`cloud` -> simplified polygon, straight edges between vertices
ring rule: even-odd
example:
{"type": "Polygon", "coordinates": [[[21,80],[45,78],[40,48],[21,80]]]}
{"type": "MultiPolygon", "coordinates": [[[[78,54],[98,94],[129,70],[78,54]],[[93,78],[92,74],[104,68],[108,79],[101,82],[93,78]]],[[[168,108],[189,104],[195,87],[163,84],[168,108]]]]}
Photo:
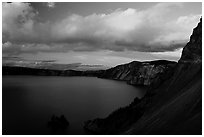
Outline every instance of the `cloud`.
{"type": "Polygon", "coordinates": [[[200,15],[187,15],[169,20],[168,15],[175,10],[182,7],[182,3],[159,3],[154,6],[144,10],[132,9],[133,8],[125,9],[118,9],[108,14],[92,14],[87,16],[83,16],[75,14],[69,15],[65,18],[54,22],[39,22],[36,18],[39,13],[33,9],[29,3],[3,3],[2,23],[3,27],[2,29],[3,41],[3,52],[12,52],[12,49],[15,49],[15,52],[35,52],[39,51],[48,52],[55,50],[61,52],[72,50],[77,51],[109,50],[118,51],[130,50],[146,52],[156,52],[173,51],[184,46],[187,41],[188,41],[193,29],[199,21],[200,15]],[[10,46],[8,47],[9,42],[10,46]]]}
{"type": "Polygon", "coordinates": [[[3,3],[2,16],[2,29],[3,43],[5,40],[14,41],[22,41],[37,37],[37,33],[34,32],[35,22],[34,18],[38,13],[39,12],[35,12],[33,8],[31,7],[29,3],[3,3]]]}
{"type": "Polygon", "coordinates": [[[55,6],[55,2],[47,2],[46,6],[47,4],[47,7],[52,8],[56,7],[55,6]]]}

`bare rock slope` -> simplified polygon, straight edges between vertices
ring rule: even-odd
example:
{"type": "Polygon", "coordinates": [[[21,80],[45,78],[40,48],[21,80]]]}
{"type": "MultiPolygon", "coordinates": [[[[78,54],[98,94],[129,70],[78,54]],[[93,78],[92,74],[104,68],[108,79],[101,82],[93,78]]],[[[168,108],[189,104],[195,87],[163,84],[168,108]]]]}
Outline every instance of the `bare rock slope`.
{"type": "Polygon", "coordinates": [[[112,79],[117,80],[127,81],[129,83],[127,84],[135,85],[139,85],[148,86],[154,83],[155,79],[157,79],[158,83],[162,81],[167,75],[171,75],[172,70],[175,68],[176,62],[164,60],[156,60],[154,61],[144,62],[134,61],[127,64],[123,64],[103,71],[99,77],[104,78],[112,79]],[[164,76],[165,74],[165,77],[161,77],[164,76]]]}

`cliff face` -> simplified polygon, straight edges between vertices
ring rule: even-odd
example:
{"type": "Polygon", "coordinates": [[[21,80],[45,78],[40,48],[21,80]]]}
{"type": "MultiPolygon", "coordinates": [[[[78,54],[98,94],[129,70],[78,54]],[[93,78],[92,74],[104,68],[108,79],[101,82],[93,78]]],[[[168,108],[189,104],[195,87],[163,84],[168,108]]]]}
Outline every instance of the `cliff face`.
{"type": "Polygon", "coordinates": [[[147,62],[142,62],[134,61],[130,63],[121,65],[115,67],[104,71],[99,77],[104,78],[127,81],[129,84],[134,85],[143,85],[148,86],[154,83],[155,79],[156,80],[159,82],[161,82],[162,81],[164,77],[162,77],[165,73],[166,77],[168,73],[169,76],[171,71],[172,73],[172,69],[174,69],[176,62],[169,61],[163,60],[159,60],[155,61],[147,62]]]}
{"type": "Polygon", "coordinates": [[[179,61],[180,63],[185,62],[192,62],[197,63],[195,62],[199,63],[202,62],[202,18],[201,18],[199,23],[198,24],[196,28],[194,28],[193,33],[190,38],[190,40],[184,48],[182,52],[182,55],[180,60],[179,61]]]}
{"type": "Polygon", "coordinates": [[[136,98],[129,106],[122,108],[117,110],[111,114],[106,118],[100,119],[96,119],[92,121],[86,121],[84,128],[97,134],[173,134],[171,135],[180,134],[202,134],[202,39],[202,18],[199,24],[194,30],[189,42],[187,44],[183,50],[182,56],[172,73],[172,76],[167,79],[156,88],[152,86],[148,89],[147,94],[140,100],[136,98]]]}

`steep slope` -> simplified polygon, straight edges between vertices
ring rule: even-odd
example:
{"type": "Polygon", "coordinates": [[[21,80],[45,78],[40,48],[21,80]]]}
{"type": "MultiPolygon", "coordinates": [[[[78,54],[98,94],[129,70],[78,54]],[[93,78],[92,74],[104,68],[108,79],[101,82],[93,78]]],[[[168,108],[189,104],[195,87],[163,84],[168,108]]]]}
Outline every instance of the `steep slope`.
{"type": "Polygon", "coordinates": [[[147,92],[144,98],[140,100],[136,98],[130,105],[124,108],[121,108],[111,114],[107,118],[101,119],[97,119],[90,121],[86,121],[84,128],[97,134],[202,134],[202,18],[199,24],[194,30],[189,42],[187,44],[183,50],[181,58],[172,73],[172,76],[167,79],[158,87],[151,86],[147,92]]]}
{"type": "Polygon", "coordinates": [[[157,94],[151,98],[151,106],[139,121],[126,132],[128,134],[202,134],[202,73],[202,18],[199,24],[194,30],[189,42],[187,44],[183,50],[182,56],[177,66],[173,77],[167,81],[157,89],[152,90],[148,91],[157,94]]]}
{"type": "Polygon", "coordinates": [[[155,60],[157,61],[142,62],[134,61],[130,63],[116,66],[116,67],[106,70],[98,77],[104,78],[127,81],[129,84],[134,85],[143,85],[147,86],[151,85],[154,81],[156,78],[158,82],[157,83],[161,82],[163,79],[162,75],[166,75],[164,76],[171,75],[172,70],[176,67],[175,66],[176,62],[163,60],[155,60]]]}
{"type": "Polygon", "coordinates": [[[201,63],[202,61],[202,18],[201,18],[199,23],[198,24],[198,25],[195,29],[194,27],[193,33],[190,38],[190,40],[184,48],[182,52],[182,55],[180,61],[179,59],[180,64],[182,62],[194,62],[194,63],[196,62],[201,63]]]}

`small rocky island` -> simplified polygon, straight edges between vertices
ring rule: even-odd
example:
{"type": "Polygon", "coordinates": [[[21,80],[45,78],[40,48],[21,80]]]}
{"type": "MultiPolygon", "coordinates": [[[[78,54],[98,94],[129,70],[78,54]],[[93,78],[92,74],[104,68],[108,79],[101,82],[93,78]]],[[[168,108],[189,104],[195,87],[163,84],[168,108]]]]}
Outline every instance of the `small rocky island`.
{"type": "Polygon", "coordinates": [[[65,117],[66,116],[62,115],[59,117],[54,115],[50,118],[52,119],[48,122],[48,127],[54,130],[62,129],[66,129],[69,125],[69,123],[65,117]]]}

